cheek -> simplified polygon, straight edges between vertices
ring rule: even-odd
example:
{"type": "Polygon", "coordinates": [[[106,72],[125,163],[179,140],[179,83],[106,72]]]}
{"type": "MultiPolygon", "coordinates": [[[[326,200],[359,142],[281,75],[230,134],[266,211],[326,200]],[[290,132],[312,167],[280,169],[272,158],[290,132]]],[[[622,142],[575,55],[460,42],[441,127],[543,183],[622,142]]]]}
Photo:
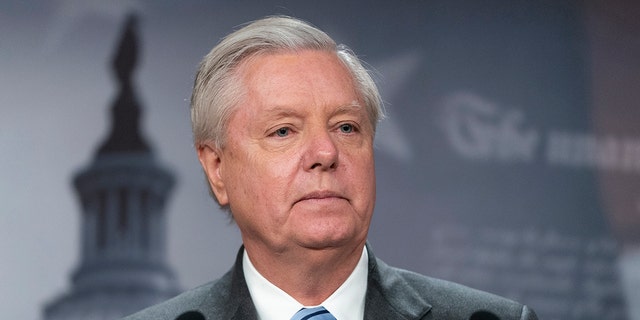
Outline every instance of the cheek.
{"type": "Polygon", "coordinates": [[[369,202],[374,200],[375,196],[375,171],[374,166],[372,162],[365,168],[362,168],[359,179],[362,190],[361,191],[366,198],[365,201],[369,202]]]}
{"type": "Polygon", "coordinates": [[[260,178],[258,175],[260,171],[256,164],[254,157],[242,150],[234,149],[230,148],[227,157],[222,161],[226,161],[226,165],[223,168],[222,173],[229,195],[231,206],[236,211],[245,211],[247,207],[255,203],[257,199],[256,187],[260,182],[260,178]]]}
{"type": "Polygon", "coordinates": [[[362,153],[351,157],[346,176],[348,182],[354,186],[355,186],[356,190],[354,190],[361,201],[366,202],[362,205],[372,201],[371,197],[375,197],[375,168],[373,156],[368,152],[364,152],[362,153]]]}
{"type": "Polygon", "coordinates": [[[294,182],[296,173],[296,165],[293,157],[267,157],[255,153],[247,156],[242,162],[238,161],[235,167],[236,178],[242,181],[238,183],[241,186],[244,199],[236,199],[245,202],[251,198],[254,206],[263,208],[276,207],[284,202],[294,182]]]}

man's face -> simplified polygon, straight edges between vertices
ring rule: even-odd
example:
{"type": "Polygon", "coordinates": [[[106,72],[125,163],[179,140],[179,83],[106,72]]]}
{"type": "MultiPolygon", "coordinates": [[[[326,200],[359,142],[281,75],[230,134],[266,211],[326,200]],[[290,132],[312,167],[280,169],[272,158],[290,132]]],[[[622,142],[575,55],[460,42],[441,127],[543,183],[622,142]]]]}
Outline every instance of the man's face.
{"type": "Polygon", "coordinates": [[[216,152],[209,148],[200,151],[200,157],[218,199],[222,205],[229,204],[234,218],[240,229],[245,245],[256,245],[279,251],[294,246],[318,249],[365,243],[375,200],[375,180],[373,150],[373,130],[365,108],[357,93],[350,75],[335,55],[327,52],[306,50],[296,53],[273,53],[250,58],[239,68],[239,74],[246,93],[228,123],[226,144],[221,151],[216,152]]]}

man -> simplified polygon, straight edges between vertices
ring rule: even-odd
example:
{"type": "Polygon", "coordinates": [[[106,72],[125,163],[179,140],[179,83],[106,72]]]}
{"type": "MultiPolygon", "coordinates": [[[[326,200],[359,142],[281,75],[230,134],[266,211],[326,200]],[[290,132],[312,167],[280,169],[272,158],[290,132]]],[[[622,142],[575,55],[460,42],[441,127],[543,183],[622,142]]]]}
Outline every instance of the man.
{"type": "Polygon", "coordinates": [[[196,77],[191,104],[195,146],[213,194],[220,205],[228,209],[241,231],[243,244],[233,269],[221,278],[126,319],[358,319],[537,319],[532,310],[515,302],[458,285],[390,267],[375,258],[366,241],[375,200],[375,181],[373,143],[377,123],[383,115],[381,101],[376,86],[356,56],[344,47],[338,46],[323,32],[301,21],[286,17],[270,17],[252,23],[226,37],[204,58],[196,77]]]}

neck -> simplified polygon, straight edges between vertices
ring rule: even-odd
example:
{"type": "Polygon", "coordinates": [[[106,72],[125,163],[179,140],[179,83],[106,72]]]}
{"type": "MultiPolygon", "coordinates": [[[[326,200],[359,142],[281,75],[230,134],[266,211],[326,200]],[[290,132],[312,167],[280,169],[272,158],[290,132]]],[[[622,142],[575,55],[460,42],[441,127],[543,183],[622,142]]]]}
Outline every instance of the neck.
{"type": "Polygon", "coordinates": [[[353,271],[361,257],[365,242],[345,247],[335,247],[320,249],[294,248],[277,253],[273,253],[258,245],[245,244],[245,249],[252,263],[258,272],[269,281],[284,291],[303,305],[310,306],[321,304],[325,300],[342,285],[353,271]]]}

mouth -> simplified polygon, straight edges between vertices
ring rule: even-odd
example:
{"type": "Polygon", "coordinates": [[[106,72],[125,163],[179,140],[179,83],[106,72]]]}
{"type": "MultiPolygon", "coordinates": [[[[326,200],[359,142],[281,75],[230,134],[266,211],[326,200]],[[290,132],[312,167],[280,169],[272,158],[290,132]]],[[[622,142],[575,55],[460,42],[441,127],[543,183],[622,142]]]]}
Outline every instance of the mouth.
{"type": "Polygon", "coordinates": [[[311,200],[323,200],[338,199],[349,200],[340,194],[340,193],[332,191],[315,191],[304,195],[304,196],[297,200],[294,204],[297,203],[304,201],[311,200]]]}

